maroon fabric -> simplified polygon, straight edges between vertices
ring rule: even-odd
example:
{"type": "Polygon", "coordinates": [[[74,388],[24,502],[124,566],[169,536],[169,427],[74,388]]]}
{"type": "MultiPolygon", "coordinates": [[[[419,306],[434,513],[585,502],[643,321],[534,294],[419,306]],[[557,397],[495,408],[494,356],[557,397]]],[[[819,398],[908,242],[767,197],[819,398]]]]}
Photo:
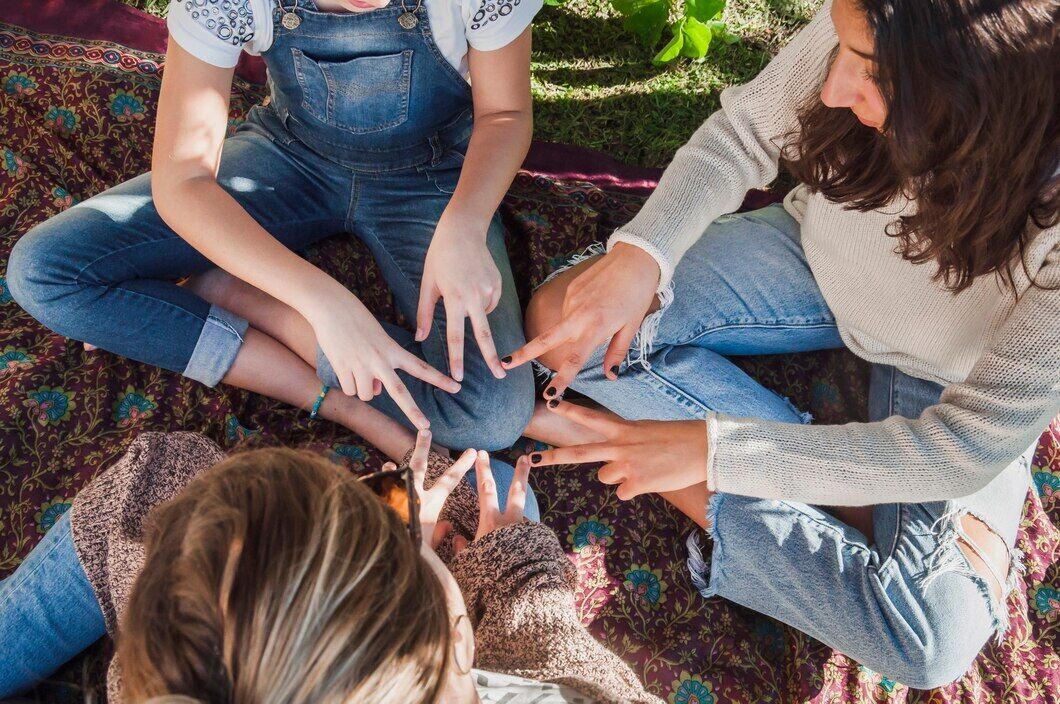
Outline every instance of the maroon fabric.
{"type": "MultiPolygon", "coordinates": [[[[248,442],[312,446],[357,471],[379,465],[380,457],[351,432],[255,395],[225,387],[214,389],[101,352],[87,354],[79,344],[46,331],[15,305],[5,287],[6,260],[16,240],[36,223],[105,188],[147,170],[164,41],[164,24],[113,2],[51,2],[0,3],[0,518],[0,576],[13,570],[94,474],[115,460],[141,431],[182,429],[203,432],[227,449],[248,442]]],[[[929,693],[913,692],[781,624],[720,599],[702,600],[686,576],[683,542],[691,524],[655,496],[619,503],[609,488],[595,482],[591,466],[538,469],[532,478],[546,523],[556,531],[579,571],[578,608],[592,632],[629,663],[651,691],[674,704],[733,702],[1060,702],[1060,529],[1060,423],[1042,438],[1034,466],[1035,489],[1029,497],[1017,547],[1025,552],[1027,570],[1008,602],[1012,627],[1002,642],[988,646],[962,681],[929,693]]],[[[502,206],[521,298],[573,253],[601,239],[635,214],[659,172],[619,165],[605,156],[577,148],[536,143],[502,206]]],[[[827,424],[865,418],[866,366],[843,350],[822,353],[739,359],[748,372],[827,424]]],[[[350,288],[379,316],[400,323],[373,259],[357,240],[338,236],[312,249],[308,257],[350,288]]],[[[41,701],[77,700],[83,671],[98,676],[107,645],[103,643],[38,694],[41,701]]],[[[240,78],[233,88],[231,127],[263,96],[260,86],[240,78]]],[[[523,442],[510,455],[533,445],[523,442]]]]}

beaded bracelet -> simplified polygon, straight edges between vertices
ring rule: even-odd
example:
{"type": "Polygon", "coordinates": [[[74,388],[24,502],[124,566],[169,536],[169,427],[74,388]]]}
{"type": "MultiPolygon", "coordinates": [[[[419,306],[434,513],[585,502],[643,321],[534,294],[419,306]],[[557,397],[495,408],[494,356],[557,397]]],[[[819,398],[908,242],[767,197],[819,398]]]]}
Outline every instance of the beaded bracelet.
{"type": "Polygon", "coordinates": [[[320,393],[316,399],[309,414],[310,419],[315,420],[318,416],[322,403],[329,390],[329,385],[325,383],[323,385],[320,393]]]}

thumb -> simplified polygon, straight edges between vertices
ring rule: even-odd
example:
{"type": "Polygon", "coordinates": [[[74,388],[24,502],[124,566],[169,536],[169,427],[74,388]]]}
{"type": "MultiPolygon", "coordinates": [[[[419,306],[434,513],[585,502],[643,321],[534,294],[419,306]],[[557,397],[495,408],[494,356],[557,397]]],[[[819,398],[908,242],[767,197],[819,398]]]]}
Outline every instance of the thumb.
{"type": "Polygon", "coordinates": [[[459,554],[468,547],[468,540],[463,535],[457,534],[454,538],[452,545],[454,556],[459,554]]]}

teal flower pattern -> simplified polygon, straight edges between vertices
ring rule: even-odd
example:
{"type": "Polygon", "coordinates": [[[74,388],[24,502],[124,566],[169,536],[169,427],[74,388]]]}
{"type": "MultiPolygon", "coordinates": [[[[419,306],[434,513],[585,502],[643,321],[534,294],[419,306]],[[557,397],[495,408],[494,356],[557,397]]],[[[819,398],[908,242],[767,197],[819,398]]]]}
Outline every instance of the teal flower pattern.
{"type": "Polygon", "coordinates": [[[250,437],[260,434],[261,430],[252,429],[242,426],[234,414],[227,414],[225,423],[226,437],[229,443],[234,444],[241,442],[250,437]]]}
{"type": "Polygon", "coordinates": [[[569,530],[569,541],[576,551],[581,551],[596,546],[605,546],[611,544],[614,534],[614,530],[607,521],[594,516],[580,518],[569,530]]]}
{"type": "Polygon", "coordinates": [[[72,504],[72,500],[64,498],[57,498],[43,504],[35,514],[35,518],[37,530],[43,535],[48,532],[67,510],[69,510],[72,504]]]}
{"type": "Polygon", "coordinates": [[[1043,618],[1049,621],[1060,619],[1060,590],[1047,585],[1039,585],[1030,592],[1029,597],[1034,609],[1043,618]]]}
{"type": "Polygon", "coordinates": [[[368,454],[366,450],[363,446],[354,444],[337,443],[332,446],[332,451],[340,463],[345,464],[355,469],[359,469],[363,467],[368,458],[368,454]]]}
{"type": "Polygon", "coordinates": [[[0,356],[0,376],[22,369],[31,369],[36,360],[36,358],[25,350],[16,348],[12,346],[6,346],[0,356]]]}
{"type": "Polygon", "coordinates": [[[695,676],[683,671],[677,680],[672,683],[672,692],[668,698],[669,704],[715,704],[716,700],[711,685],[700,676],[695,676]]]}
{"type": "Polygon", "coordinates": [[[0,305],[8,303],[13,300],[5,277],[0,276],[0,305]]]}
{"type": "Polygon", "coordinates": [[[73,111],[67,108],[52,106],[45,114],[45,122],[49,127],[63,136],[70,136],[78,127],[80,119],[73,111]]]}
{"type": "Polygon", "coordinates": [[[118,422],[120,427],[126,427],[135,423],[139,420],[148,416],[158,407],[154,397],[129,385],[114,404],[114,420],[118,422]]]}
{"type": "Polygon", "coordinates": [[[21,157],[9,148],[4,148],[2,164],[4,171],[11,176],[17,178],[23,176],[29,169],[21,157]]]}
{"type": "Polygon", "coordinates": [[[3,84],[3,90],[8,95],[16,95],[18,96],[32,94],[37,89],[38,85],[30,76],[24,73],[10,73],[5,78],[3,84]]]}
{"type": "Polygon", "coordinates": [[[72,410],[76,405],[72,399],[74,394],[57,387],[42,386],[35,390],[28,393],[25,403],[29,410],[30,414],[37,422],[47,425],[57,425],[62,422],[70,419],[72,410]]]}
{"type": "Polygon", "coordinates": [[[651,568],[645,565],[635,565],[625,572],[624,588],[629,592],[636,603],[649,609],[655,609],[666,600],[664,592],[667,585],[663,579],[661,570],[651,568]]]}
{"type": "Polygon", "coordinates": [[[52,190],[53,204],[60,209],[64,210],[79,202],[67,190],[59,186],[55,186],[52,190]]]}
{"type": "Polygon", "coordinates": [[[1034,471],[1032,475],[1035,487],[1040,498],[1045,502],[1050,501],[1057,497],[1060,497],[1060,475],[1046,470],[1034,471]]]}
{"type": "Polygon", "coordinates": [[[108,106],[112,114],[116,117],[119,122],[141,121],[145,118],[146,110],[143,101],[134,94],[120,89],[111,94],[108,102],[108,106]]]}

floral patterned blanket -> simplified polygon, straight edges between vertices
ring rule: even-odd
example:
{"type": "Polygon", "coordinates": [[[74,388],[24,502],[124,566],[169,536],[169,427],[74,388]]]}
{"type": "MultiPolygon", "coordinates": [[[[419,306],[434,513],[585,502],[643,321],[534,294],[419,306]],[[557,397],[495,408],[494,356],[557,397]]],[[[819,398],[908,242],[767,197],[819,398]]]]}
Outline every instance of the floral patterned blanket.
{"type": "MultiPolygon", "coordinates": [[[[203,432],[228,448],[247,441],[313,446],[356,471],[379,464],[377,453],[346,430],[323,422],[308,423],[305,414],[233,388],[214,389],[101,352],[92,353],[42,328],[10,299],[3,276],[11,246],[29,227],[76,202],[147,169],[165,36],[162,22],[106,0],[65,3],[43,0],[0,7],[0,577],[11,571],[68,506],[79,488],[120,455],[133,437],[142,431],[183,429],[203,432]]],[[[919,693],[857,664],[790,627],[719,599],[704,600],[692,587],[684,567],[684,541],[692,525],[654,496],[622,504],[584,468],[538,469],[533,479],[546,521],[562,538],[580,572],[579,608],[593,632],[633,666],[651,690],[673,704],[728,702],[1060,702],[1060,425],[1042,435],[1019,542],[1026,556],[1026,572],[1008,602],[1013,626],[1002,642],[989,645],[963,680],[940,690],[919,693]]],[[[615,164],[605,156],[572,147],[536,144],[503,205],[511,255],[522,297],[572,253],[601,238],[634,214],[658,174],[615,164]]],[[[743,367],[827,424],[865,418],[866,368],[845,351],[743,359],[743,367]]],[[[399,320],[373,260],[354,238],[334,238],[313,249],[311,258],[352,288],[379,316],[399,320]]],[[[77,701],[98,681],[109,644],[101,643],[37,692],[41,701],[77,701]]],[[[262,97],[259,65],[242,69],[232,94],[231,127],[262,97]]]]}

